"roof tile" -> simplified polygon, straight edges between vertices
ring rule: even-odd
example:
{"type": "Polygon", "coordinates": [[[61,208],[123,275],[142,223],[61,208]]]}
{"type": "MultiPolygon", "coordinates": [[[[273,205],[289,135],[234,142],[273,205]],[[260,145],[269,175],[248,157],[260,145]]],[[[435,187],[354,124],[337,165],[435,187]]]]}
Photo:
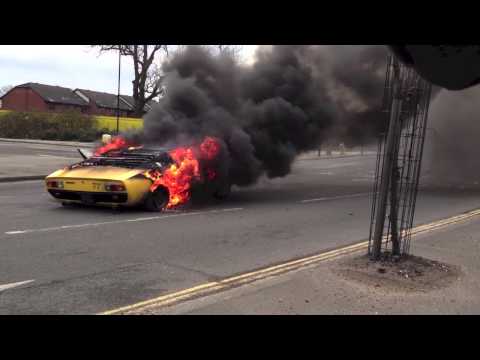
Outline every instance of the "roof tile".
{"type": "Polygon", "coordinates": [[[82,106],[87,106],[89,104],[71,90],[71,89],[58,86],[54,86],[36,83],[25,83],[16,87],[25,88],[31,88],[47,102],[63,104],[75,105],[82,106]]]}

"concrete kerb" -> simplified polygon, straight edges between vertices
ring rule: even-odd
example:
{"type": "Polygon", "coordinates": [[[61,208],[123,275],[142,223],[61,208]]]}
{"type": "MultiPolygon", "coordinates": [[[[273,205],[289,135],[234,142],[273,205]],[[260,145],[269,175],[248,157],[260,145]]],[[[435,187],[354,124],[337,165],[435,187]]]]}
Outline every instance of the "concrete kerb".
{"type": "Polygon", "coordinates": [[[303,161],[322,160],[336,159],[343,158],[362,157],[366,157],[375,156],[378,154],[363,154],[365,155],[357,154],[353,154],[351,155],[342,155],[334,156],[336,155],[328,156],[315,157],[307,158],[298,158],[295,160],[299,161],[303,161]]]}
{"type": "Polygon", "coordinates": [[[38,180],[44,180],[47,175],[34,175],[30,176],[26,176],[8,177],[0,177],[0,183],[11,182],[29,181],[38,180]]]}

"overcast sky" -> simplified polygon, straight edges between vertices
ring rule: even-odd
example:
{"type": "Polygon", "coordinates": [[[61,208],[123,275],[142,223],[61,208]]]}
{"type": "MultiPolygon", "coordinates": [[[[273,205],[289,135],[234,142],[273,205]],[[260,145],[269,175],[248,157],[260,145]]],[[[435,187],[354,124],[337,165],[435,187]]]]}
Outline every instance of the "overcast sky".
{"type": "MultiPolygon", "coordinates": [[[[83,45],[0,45],[0,87],[8,85],[17,85],[28,82],[34,82],[73,88],[80,88],[113,93],[117,93],[118,65],[118,56],[114,53],[106,53],[99,56],[98,50],[83,45]]],[[[129,58],[122,56],[121,89],[121,94],[132,95],[133,65],[129,58]]],[[[242,52],[242,58],[248,62],[252,61],[256,45],[244,45],[242,52]]]]}

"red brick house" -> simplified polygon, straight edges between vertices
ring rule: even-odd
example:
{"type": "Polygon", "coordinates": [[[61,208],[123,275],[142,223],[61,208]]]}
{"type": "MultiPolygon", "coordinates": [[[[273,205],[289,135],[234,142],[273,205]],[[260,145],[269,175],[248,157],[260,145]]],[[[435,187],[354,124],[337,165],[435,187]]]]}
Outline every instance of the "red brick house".
{"type": "MultiPolygon", "coordinates": [[[[113,94],[83,89],[78,89],[72,90],[68,88],[35,83],[27,83],[14,87],[0,98],[0,108],[8,110],[21,111],[55,112],[78,111],[87,114],[94,115],[117,116],[117,106],[118,106],[121,117],[134,117],[134,101],[132,96],[121,95],[118,103],[118,96],[113,94]]],[[[151,100],[144,108],[145,113],[149,111],[156,102],[151,100]]]]}
{"type": "Polygon", "coordinates": [[[89,104],[76,94],[67,88],[57,86],[53,86],[35,83],[26,83],[13,88],[1,97],[2,105],[2,109],[21,111],[57,112],[72,111],[77,111],[85,113],[89,113],[89,104]]]}
{"type": "Polygon", "coordinates": [[[121,117],[132,117],[134,111],[132,106],[124,100],[122,95],[120,96],[120,100],[118,103],[118,96],[113,94],[106,93],[83,89],[75,89],[73,92],[78,96],[88,103],[89,107],[89,114],[96,115],[117,116],[117,104],[119,109],[121,117]]]}

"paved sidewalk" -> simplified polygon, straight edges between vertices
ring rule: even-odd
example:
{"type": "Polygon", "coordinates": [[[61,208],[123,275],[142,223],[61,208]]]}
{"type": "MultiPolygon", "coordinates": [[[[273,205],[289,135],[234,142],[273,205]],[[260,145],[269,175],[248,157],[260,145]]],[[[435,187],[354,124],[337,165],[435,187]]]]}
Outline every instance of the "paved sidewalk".
{"type": "Polygon", "coordinates": [[[302,154],[297,157],[297,160],[318,160],[322,159],[341,158],[359,156],[372,156],[378,154],[374,151],[364,151],[363,154],[360,151],[357,150],[353,151],[347,151],[343,152],[337,151],[332,151],[328,156],[326,151],[322,151],[320,157],[317,151],[308,152],[302,154]]]}
{"type": "Polygon", "coordinates": [[[480,314],[480,222],[480,216],[471,220],[418,236],[412,239],[412,254],[439,261],[458,267],[461,271],[454,278],[451,284],[435,289],[414,291],[393,290],[377,285],[360,283],[341,276],[335,271],[343,261],[360,256],[362,252],[323,262],[318,265],[257,282],[213,295],[172,306],[158,309],[144,310],[142,314],[280,314],[284,315],[295,314],[480,314]]]}
{"type": "MultiPolygon", "coordinates": [[[[52,172],[80,160],[80,158],[76,151],[76,148],[91,148],[95,145],[93,143],[77,142],[35,140],[27,139],[10,139],[0,138],[0,182],[31,180],[42,179],[52,172]],[[20,154],[11,149],[8,153],[1,150],[6,146],[10,147],[18,145],[17,149],[24,146],[29,148],[33,154],[20,154]]],[[[333,151],[332,154],[327,156],[324,150],[319,158],[317,151],[301,154],[296,160],[317,160],[348,157],[351,156],[361,156],[360,151],[347,151],[343,154],[338,151],[333,151]]],[[[364,156],[371,155],[375,153],[370,151],[365,151],[364,156]]]]}
{"type": "MultiPolygon", "coordinates": [[[[317,151],[312,151],[304,153],[298,156],[296,160],[315,160],[324,158],[347,157],[351,156],[370,155],[376,155],[376,151],[369,150],[365,150],[362,155],[361,151],[356,149],[357,150],[346,150],[342,152],[335,150],[330,152],[328,155],[326,151],[321,151],[321,155],[319,156],[317,151]]],[[[20,143],[37,144],[74,147],[87,148],[93,147],[95,143],[89,142],[58,141],[43,140],[29,139],[12,139],[0,138],[0,142],[20,143]]]]}
{"type": "Polygon", "coordinates": [[[78,147],[82,148],[85,147],[89,148],[94,146],[94,143],[90,142],[84,142],[62,141],[41,140],[33,139],[20,139],[0,138],[0,142],[17,143],[40,144],[46,145],[65,146],[74,147],[78,147]]]}
{"type": "Polygon", "coordinates": [[[0,139],[0,182],[18,181],[29,180],[42,179],[47,175],[56,170],[81,160],[81,158],[77,151],[77,148],[91,148],[92,145],[87,143],[63,142],[56,142],[32,140],[0,139]]]}
{"type": "Polygon", "coordinates": [[[4,157],[0,156],[0,182],[5,182],[31,180],[38,180],[43,178],[54,171],[80,160],[73,159],[69,157],[65,157],[47,156],[43,157],[24,155],[12,155],[8,157],[4,157]]]}

